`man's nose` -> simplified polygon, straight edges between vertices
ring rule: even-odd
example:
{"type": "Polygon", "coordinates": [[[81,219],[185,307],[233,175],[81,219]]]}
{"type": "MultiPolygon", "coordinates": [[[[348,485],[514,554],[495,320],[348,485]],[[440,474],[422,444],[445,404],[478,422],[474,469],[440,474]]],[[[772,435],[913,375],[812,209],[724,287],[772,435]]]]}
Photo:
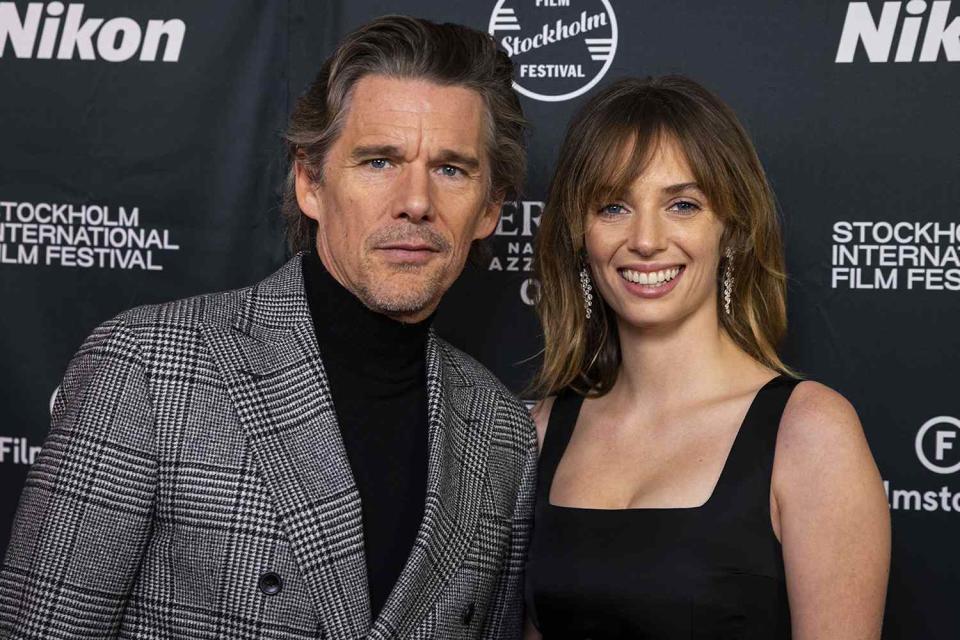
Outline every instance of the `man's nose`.
{"type": "Polygon", "coordinates": [[[631,222],[628,241],[628,248],[644,257],[648,257],[666,249],[666,236],[663,222],[657,211],[642,211],[637,213],[631,222]]]}
{"type": "Polygon", "coordinates": [[[398,187],[399,191],[395,213],[396,218],[406,218],[412,222],[418,222],[432,215],[431,187],[428,167],[418,165],[413,162],[405,166],[399,181],[398,187]]]}

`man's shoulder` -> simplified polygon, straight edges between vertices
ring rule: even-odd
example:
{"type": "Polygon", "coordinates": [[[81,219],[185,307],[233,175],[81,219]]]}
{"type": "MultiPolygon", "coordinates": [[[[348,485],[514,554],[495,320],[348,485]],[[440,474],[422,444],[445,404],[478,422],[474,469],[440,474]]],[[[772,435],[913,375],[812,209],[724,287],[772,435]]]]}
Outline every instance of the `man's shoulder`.
{"type": "Polygon", "coordinates": [[[204,326],[227,329],[236,323],[239,315],[248,310],[253,298],[261,299],[263,308],[272,308],[275,298],[287,303],[287,298],[303,297],[299,260],[298,255],[279,269],[258,282],[240,288],[191,296],[163,303],[143,305],[122,312],[113,320],[122,322],[136,333],[144,329],[151,330],[192,331],[204,326]]]}
{"type": "Polygon", "coordinates": [[[138,306],[122,312],[96,326],[88,335],[75,354],[74,358],[98,354],[121,354],[146,364],[149,369],[171,363],[185,355],[197,353],[203,327],[208,326],[227,328],[231,326],[235,315],[249,295],[252,286],[238,289],[199,295],[162,303],[138,306]]]}
{"type": "Polygon", "coordinates": [[[464,383],[473,386],[488,388],[499,393],[509,393],[505,385],[488,369],[467,353],[438,336],[436,340],[446,364],[453,366],[459,376],[463,378],[464,383]]]}
{"type": "Polygon", "coordinates": [[[522,401],[487,368],[467,353],[438,337],[437,342],[448,365],[453,366],[466,384],[491,391],[512,408],[519,409],[526,415],[526,408],[522,401]]]}
{"type": "Polygon", "coordinates": [[[247,299],[255,285],[249,285],[238,289],[202,294],[161,303],[138,306],[121,313],[116,317],[133,330],[156,327],[167,327],[173,329],[196,329],[203,325],[208,325],[228,327],[247,299]]]}

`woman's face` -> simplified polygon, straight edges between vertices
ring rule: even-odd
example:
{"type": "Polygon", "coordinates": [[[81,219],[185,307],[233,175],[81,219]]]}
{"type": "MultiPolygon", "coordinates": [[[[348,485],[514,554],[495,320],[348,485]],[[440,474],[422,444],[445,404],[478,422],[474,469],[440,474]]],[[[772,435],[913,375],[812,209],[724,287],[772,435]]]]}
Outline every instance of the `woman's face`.
{"type": "Polygon", "coordinates": [[[670,136],[663,136],[654,151],[646,169],[630,186],[628,192],[611,201],[595,203],[587,213],[585,246],[594,284],[622,323],[639,328],[664,327],[682,322],[698,314],[716,314],[716,275],[720,258],[720,242],[724,227],[705,195],[698,187],[681,148],[670,136]]]}

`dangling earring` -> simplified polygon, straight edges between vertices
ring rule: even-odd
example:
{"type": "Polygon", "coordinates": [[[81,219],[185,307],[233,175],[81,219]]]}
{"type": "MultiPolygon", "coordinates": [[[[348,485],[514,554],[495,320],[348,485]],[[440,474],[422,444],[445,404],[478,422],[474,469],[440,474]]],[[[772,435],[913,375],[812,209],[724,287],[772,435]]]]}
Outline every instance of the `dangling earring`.
{"type": "Polygon", "coordinates": [[[593,298],[592,293],[592,288],[589,271],[585,264],[580,271],[580,282],[583,294],[586,318],[589,320],[592,315],[592,302],[593,298]]]}
{"type": "Polygon", "coordinates": [[[733,273],[733,250],[728,246],[725,251],[725,255],[726,263],[724,269],[722,286],[723,290],[724,310],[727,316],[731,316],[731,303],[734,280],[733,273]]]}

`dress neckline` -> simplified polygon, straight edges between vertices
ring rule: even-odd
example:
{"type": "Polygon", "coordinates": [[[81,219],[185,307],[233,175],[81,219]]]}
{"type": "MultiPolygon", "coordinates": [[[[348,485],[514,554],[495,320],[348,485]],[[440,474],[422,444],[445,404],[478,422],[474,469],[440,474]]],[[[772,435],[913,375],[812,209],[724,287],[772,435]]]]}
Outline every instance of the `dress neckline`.
{"type": "MultiPolygon", "coordinates": [[[[544,495],[544,501],[548,509],[571,512],[594,513],[633,513],[640,512],[663,513],[690,513],[702,511],[711,505],[723,485],[743,434],[744,428],[749,422],[758,405],[758,401],[765,391],[787,377],[783,374],[779,374],[766,382],[756,391],[740,424],[727,454],[720,472],[707,499],[700,505],[685,507],[636,507],[614,508],[563,506],[554,504],[549,500],[556,469],[558,468],[577,423],[584,396],[577,395],[573,409],[573,418],[571,427],[561,436],[565,436],[559,456],[550,472],[544,495]]],[[[546,450],[546,437],[550,436],[549,424],[543,447],[546,450]]]]}

